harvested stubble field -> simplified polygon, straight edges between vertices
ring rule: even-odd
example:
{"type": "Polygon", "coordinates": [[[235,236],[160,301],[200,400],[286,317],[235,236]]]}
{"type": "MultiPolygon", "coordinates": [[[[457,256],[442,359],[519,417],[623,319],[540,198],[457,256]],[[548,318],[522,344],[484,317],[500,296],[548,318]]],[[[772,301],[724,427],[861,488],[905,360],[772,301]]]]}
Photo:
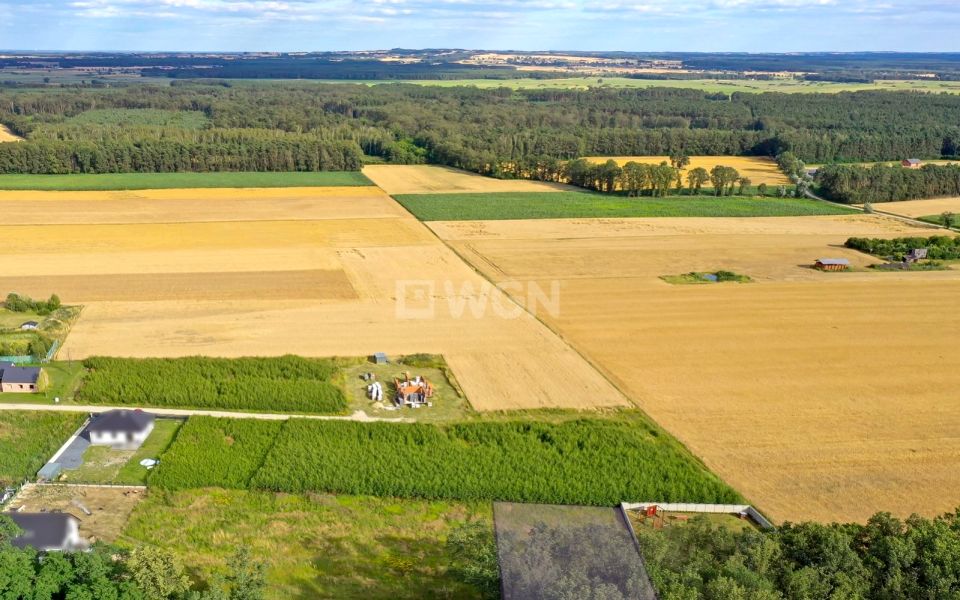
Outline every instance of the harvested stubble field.
{"type": "Polygon", "coordinates": [[[7,126],[0,124],[0,143],[9,142],[16,142],[23,141],[23,138],[20,137],[11,132],[7,126]]]}
{"type": "Polygon", "coordinates": [[[943,198],[924,200],[918,200],[880,203],[874,205],[875,210],[916,218],[920,217],[940,215],[945,212],[951,212],[956,214],[960,214],[960,197],[943,198]]]}
{"type": "MultiPolygon", "coordinates": [[[[763,183],[770,185],[790,185],[789,179],[780,171],[776,162],[771,159],[763,157],[723,156],[691,156],[689,165],[683,171],[684,176],[689,170],[701,167],[709,171],[717,165],[721,165],[735,168],[742,176],[750,178],[754,186],[763,183]]],[[[589,161],[598,163],[613,159],[621,166],[631,161],[656,165],[671,160],[666,156],[606,156],[602,157],[587,157],[589,161]]]]}
{"type": "Polygon", "coordinates": [[[562,301],[560,316],[543,318],[622,387],[651,417],[686,444],[712,470],[777,520],[864,520],[875,512],[939,514],[960,505],[960,356],[955,351],[955,334],[960,328],[956,299],[960,293],[960,273],[953,271],[922,273],[821,273],[806,267],[818,256],[847,257],[859,268],[876,260],[840,246],[849,236],[886,237],[924,234],[928,231],[879,216],[859,216],[761,219],[626,219],[431,223],[431,227],[469,261],[495,281],[561,279],[562,301]],[[672,286],[658,279],[663,274],[722,269],[750,275],[758,283],[740,286],[672,286]]]}
{"type": "Polygon", "coordinates": [[[568,191],[577,189],[561,184],[524,180],[501,180],[447,167],[428,165],[368,165],[362,170],[364,175],[389,194],[468,193],[501,192],[535,192],[568,191]]]}
{"type": "Polygon", "coordinates": [[[0,225],[0,238],[30,240],[9,250],[0,288],[42,297],[56,291],[65,303],[84,304],[84,312],[60,353],[75,359],[93,356],[168,357],[198,355],[231,357],[294,354],[306,356],[364,356],[380,350],[392,355],[423,353],[443,354],[473,406],[481,410],[514,408],[618,406],[628,402],[613,386],[554,333],[528,314],[514,312],[510,301],[501,291],[483,288],[487,282],[383,192],[324,189],[142,192],[128,211],[120,197],[105,192],[103,201],[73,192],[42,194],[50,209],[43,214],[30,210],[28,200],[0,196],[0,209],[10,208],[30,223],[56,224],[0,225]],[[413,310],[434,302],[435,312],[429,320],[398,312],[404,302],[413,310]],[[464,302],[488,306],[476,314],[464,302]],[[74,198],[84,209],[70,207],[74,198]]]}

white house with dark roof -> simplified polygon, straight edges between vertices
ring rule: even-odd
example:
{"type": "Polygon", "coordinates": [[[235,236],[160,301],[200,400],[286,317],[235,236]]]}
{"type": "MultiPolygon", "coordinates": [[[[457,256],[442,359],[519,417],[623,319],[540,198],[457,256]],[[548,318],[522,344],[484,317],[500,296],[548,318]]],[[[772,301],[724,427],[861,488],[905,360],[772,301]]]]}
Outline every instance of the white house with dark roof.
{"type": "Polygon", "coordinates": [[[117,409],[95,415],[84,432],[89,438],[91,445],[108,446],[127,449],[138,448],[149,436],[155,426],[155,415],[139,410],[133,410],[117,409]]]}
{"type": "Polygon", "coordinates": [[[22,513],[14,512],[6,515],[23,531],[10,542],[14,547],[21,548],[31,547],[38,551],[70,551],[87,549],[87,543],[81,537],[79,531],[79,522],[77,518],[67,513],[22,513]]]}
{"type": "Polygon", "coordinates": [[[41,367],[21,367],[12,364],[0,366],[0,393],[33,393],[39,391],[39,383],[41,372],[41,367]]]}

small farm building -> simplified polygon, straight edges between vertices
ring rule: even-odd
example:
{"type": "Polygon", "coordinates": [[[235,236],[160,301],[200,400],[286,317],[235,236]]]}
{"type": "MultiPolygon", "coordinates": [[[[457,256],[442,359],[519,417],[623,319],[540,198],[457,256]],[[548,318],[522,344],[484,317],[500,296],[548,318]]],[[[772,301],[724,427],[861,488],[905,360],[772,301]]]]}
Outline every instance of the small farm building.
{"type": "Polygon", "coordinates": [[[382,352],[378,352],[373,355],[373,362],[376,364],[386,364],[389,362],[386,354],[382,352]]]}
{"type": "Polygon", "coordinates": [[[9,365],[0,366],[0,393],[33,393],[39,391],[39,381],[41,373],[41,367],[19,367],[11,364],[9,365]]]}
{"type": "Polygon", "coordinates": [[[919,169],[922,165],[922,160],[914,158],[904,159],[901,163],[903,167],[914,169],[919,169]]]}
{"type": "Polygon", "coordinates": [[[108,446],[119,448],[137,448],[144,442],[153,430],[155,422],[155,415],[138,410],[127,410],[119,409],[105,412],[95,416],[87,427],[85,432],[89,437],[91,445],[108,446]]]}
{"type": "Polygon", "coordinates": [[[34,330],[38,329],[39,325],[38,321],[28,321],[21,324],[20,329],[23,330],[34,330]]]}
{"type": "Polygon", "coordinates": [[[70,514],[62,513],[9,513],[8,515],[23,532],[11,541],[12,546],[19,548],[31,547],[38,551],[68,551],[85,549],[86,545],[79,533],[79,521],[70,514]]]}
{"type": "Polygon", "coordinates": [[[849,260],[841,258],[821,258],[816,261],[814,267],[823,271],[842,271],[847,270],[850,266],[849,260]]]}

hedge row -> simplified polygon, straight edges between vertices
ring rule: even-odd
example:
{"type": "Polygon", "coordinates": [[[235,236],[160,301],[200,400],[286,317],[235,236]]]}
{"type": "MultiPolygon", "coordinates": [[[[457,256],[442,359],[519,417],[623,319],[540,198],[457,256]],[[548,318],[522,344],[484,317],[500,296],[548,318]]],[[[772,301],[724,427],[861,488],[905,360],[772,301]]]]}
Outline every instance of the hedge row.
{"type": "Polygon", "coordinates": [[[272,411],[314,413],[338,413],[346,410],[347,400],[342,389],[330,381],[339,370],[331,361],[290,356],[275,358],[248,358],[228,359],[201,357],[170,359],[134,359],[93,357],[85,360],[84,365],[88,371],[78,395],[82,401],[93,404],[272,411]]]}
{"type": "MultiPolygon", "coordinates": [[[[307,491],[399,497],[469,500],[487,500],[596,505],[609,505],[625,501],[655,500],[728,503],[739,501],[739,495],[694,460],[676,441],[641,423],[609,420],[579,420],[556,424],[525,422],[485,422],[448,425],[377,423],[294,419],[285,423],[259,470],[248,480],[251,488],[297,493],[307,491]]],[[[222,433],[209,431],[210,441],[196,440],[185,447],[183,435],[165,456],[152,484],[178,489],[209,485],[224,485],[226,478],[239,487],[248,487],[243,477],[224,478],[216,465],[237,453],[240,464],[253,464],[261,458],[262,444],[239,444],[213,454],[214,469],[202,468],[210,446],[216,448],[222,433]],[[196,474],[211,471],[209,480],[196,474]]],[[[262,423],[265,430],[274,424],[262,423]]]]}
{"type": "Polygon", "coordinates": [[[928,259],[935,260],[955,260],[960,259],[960,237],[932,236],[927,238],[919,237],[904,237],[892,239],[868,238],[849,238],[845,244],[849,248],[884,258],[901,260],[914,249],[928,249],[928,259]]]}

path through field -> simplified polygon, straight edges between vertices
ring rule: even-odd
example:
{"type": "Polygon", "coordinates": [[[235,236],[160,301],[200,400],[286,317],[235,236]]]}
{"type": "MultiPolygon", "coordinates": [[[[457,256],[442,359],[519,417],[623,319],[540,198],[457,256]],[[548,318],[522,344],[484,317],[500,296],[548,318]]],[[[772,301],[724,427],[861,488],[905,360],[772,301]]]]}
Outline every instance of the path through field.
{"type": "Polygon", "coordinates": [[[615,219],[430,223],[431,228],[493,281],[561,281],[560,316],[544,315],[546,322],[601,369],[645,411],[705,461],[708,467],[777,520],[864,520],[876,511],[933,515],[960,507],[960,353],[956,353],[956,335],[960,328],[960,271],[897,273],[868,272],[820,273],[808,267],[818,257],[846,257],[858,268],[877,260],[841,247],[848,236],[929,235],[929,231],[878,216],[726,219],[615,219]],[[669,285],[658,277],[722,268],[754,277],[753,284],[669,285]]]}

